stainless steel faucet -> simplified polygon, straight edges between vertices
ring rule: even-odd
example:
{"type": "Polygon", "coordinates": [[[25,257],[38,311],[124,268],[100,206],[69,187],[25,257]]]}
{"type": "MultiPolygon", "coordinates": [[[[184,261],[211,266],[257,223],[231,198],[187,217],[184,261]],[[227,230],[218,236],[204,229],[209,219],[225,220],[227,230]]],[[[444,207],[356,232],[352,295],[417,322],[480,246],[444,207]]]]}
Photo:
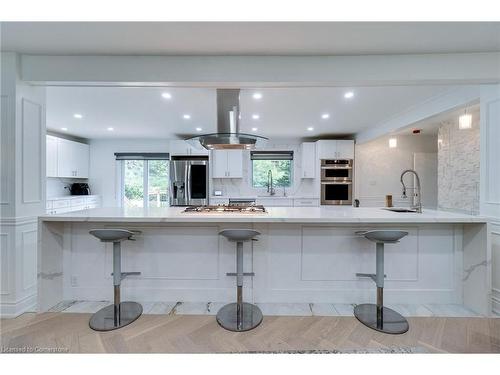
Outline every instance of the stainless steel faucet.
{"type": "Polygon", "coordinates": [[[403,187],[402,196],[403,198],[407,198],[406,190],[411,188],[407,188],[404,183],[403,178],[406,173],[413,173],[416,179],[416,187],[411,189],[415,190],[412,199],[412,209],[415,209],[417,213],[422,213],[421,190],[420,180],[418,175],[416,171],[411,169],[407,169],[402,172],[400,179],[401,183],[403,187]]]}
{"type": "Polygon", "coordinates": [[[275,190],[273,186],[273,181],[272,170],[269,170],[268,172],[267,187],[267,191],[271,196],[275,195],[275,190]]]}

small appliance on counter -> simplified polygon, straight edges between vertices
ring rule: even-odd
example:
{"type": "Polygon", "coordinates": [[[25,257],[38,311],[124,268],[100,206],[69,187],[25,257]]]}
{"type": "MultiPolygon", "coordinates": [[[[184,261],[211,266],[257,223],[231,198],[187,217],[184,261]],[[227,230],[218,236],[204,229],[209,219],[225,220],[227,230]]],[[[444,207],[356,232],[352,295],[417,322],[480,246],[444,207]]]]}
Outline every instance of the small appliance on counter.
{"type": "Polygon", "coordinates": [[[70,187],[70,191],[71,195],[90,195],[91,193],[88,183],[72,183],[70,187]]]}

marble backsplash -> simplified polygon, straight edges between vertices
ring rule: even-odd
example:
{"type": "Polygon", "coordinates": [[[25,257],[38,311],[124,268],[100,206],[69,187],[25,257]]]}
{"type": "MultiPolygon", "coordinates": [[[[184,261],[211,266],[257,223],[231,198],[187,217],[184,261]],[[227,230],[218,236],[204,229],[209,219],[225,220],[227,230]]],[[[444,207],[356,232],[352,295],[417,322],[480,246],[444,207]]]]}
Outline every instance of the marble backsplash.
{"type": "Polygon", "coordinates": [[[458,124],[458,120],[443,122],[439,128],[438,137],[438,208],[444,210],[456,211],[475,214],[479,213],[480,143],[479,118],[478,114],[473,114],[472,129],[459,129],[458,124]]]}
{"type": "MultiPolygon", "coordinates": [[[[284,192],[287,196],[306,197],[319,197],[319,189],[317,179],[304,179],[300,178],[302,169],[301,160],[300,143],[283,142],[275,141],[270,141],[265,150],[282,151],[293,151],[294,155],[293,164],[293,182],[291,187],[286,189],[280,188],[276,188],[276,197],[284,196],[284,192]]],[[[212,179],[211,190],[210,194],[213,195],[215,190],[221,190],[224,197],[248,197],[263,196],[267,195],[266,189],[254,188],[251,180],[252,176],[251,169],[250,151],[243,151],[243,178],[233,179],[226,179],[216,178],[212,179]]]]}

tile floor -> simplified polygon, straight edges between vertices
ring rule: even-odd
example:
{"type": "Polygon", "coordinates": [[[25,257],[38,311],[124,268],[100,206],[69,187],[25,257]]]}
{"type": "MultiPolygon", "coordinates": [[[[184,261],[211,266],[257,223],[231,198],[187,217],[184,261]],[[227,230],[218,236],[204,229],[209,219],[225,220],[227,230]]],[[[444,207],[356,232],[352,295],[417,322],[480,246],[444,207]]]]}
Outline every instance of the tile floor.
{"type": "MultiPolygon", "coordinates": [[[[354,305],[349,304],[315,303],[257,303],[265,316],[353,316],[353,311],[354,305]]],[[[189,315],[216,315],[217,311],[226,303],[216,302],[142,302],[143,310],[143,314],[166,314],[189,315]]],[[[480,316],[462,305],[452,304],[426,304],[420,305],[402,304],[386,305],[407,317],[475,317],[480,316]]],[[[49,310],[53,312],[76,313],[94,313],[111,302],[106,301],[63,301],[49,310]]]]}

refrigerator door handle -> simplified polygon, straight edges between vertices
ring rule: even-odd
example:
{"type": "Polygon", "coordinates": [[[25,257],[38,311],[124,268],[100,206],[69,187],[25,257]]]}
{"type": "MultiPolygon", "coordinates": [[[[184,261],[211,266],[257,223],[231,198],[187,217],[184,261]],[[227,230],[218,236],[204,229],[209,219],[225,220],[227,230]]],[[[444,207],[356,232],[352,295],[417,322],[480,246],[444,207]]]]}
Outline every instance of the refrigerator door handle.
{"type": "Polygon", "coordinates": [[[185,181],[186,187],[185,189],[186,193],[186,203],[187,205],[191,205],[191,165],[192,164],[188,163],[186,165],[186,175],[185,173],[186,179],[186,183],[185,181]]]}

